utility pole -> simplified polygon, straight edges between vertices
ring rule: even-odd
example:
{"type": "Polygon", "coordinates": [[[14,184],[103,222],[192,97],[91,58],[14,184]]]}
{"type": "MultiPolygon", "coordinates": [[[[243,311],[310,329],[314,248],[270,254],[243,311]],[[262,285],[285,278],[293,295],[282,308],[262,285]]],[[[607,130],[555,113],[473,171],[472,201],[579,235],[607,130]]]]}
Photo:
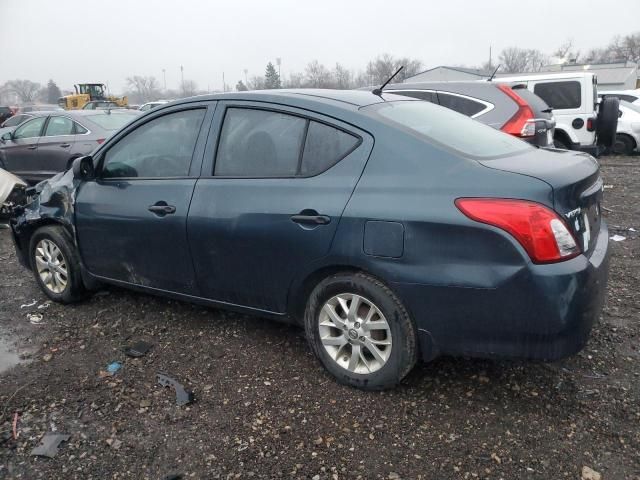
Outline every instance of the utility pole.
{"type": "Polygon", "coordinates": [[[180,67],[181,73],[181,83],[182,93],[184,96],[184,72],[182,64],[180,67]]]}
{"type": "Polygon", "coordinates": [[[166,69],[164,68],[162,69],[163,77],[164,90],[165,92],[167,88],[166,85],[166,69]]]}
{"type": "Polygon", "coordinates": [[[245,84],[248,88],[248,79],[247,77],[248,73],[248,69],[245,68],[244,70],[245,80],[245,84]]]}
{"type": "Polygon", "coordinates": [[[276,63],[278,67],[278,76],[280,79],[281,73],[281,64],[282,60],[281,57],[277,57],[276,59],[276,63]]]}
{"type": "Polygon", "coordinates": [[[492,68],[492,47],[490,44],[489,51],[489,70],[493,69],[492,68]]]}
{"type": "Polygon", "coordinates": [[[226,92],[226,85],[225,78],[225,74],[226,73],[222,72],[223,88],[223,92],[226,92]]]}

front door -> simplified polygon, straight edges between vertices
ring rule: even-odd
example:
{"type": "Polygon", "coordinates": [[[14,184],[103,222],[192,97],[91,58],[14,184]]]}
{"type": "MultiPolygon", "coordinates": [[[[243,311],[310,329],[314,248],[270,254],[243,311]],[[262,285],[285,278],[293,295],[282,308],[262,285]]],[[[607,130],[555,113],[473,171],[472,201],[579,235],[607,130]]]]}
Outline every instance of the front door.
{"type": "Polygon", "coordinates": [[[47,117],[43,116],[34,118],[19,126],[13,133],[12,139],[0,144],[1,156],[5,169],[26,180],[33,182],[39,180],[40,177],[34,174],[34,166],[37,162],[38,156],[38,145],[47,117]]]}
{"type": "Polygon", "coordinates": [[[205,103],[161,112],[142,123],[134,124],[107,144],[98,155],[98,180],[83,183],[76,196],[76,222],[78,241],[82,259],[89,272],[100,277],[152,288],[194,295],[198,293],[190,254],[187,243],[186,219],[196,179],[194,172],[199,171],[207,128],[201,128],[207,112],[205,103]]]}
{"type": "Polygon", "coordinates": [[[211,138],[203,164],[203,177],[197,182],[188,219],[188,234],[198,282],[203,296],[213,300],[276,312],[285,312],[288,288],[294,276],[312,262],[327,254],[343,211],[363,169],[372,146],[372,140],[367,134],[352,127],[305,112],[278,106],[268,109],[261,105],[231,101],[217,110],[213,130],[220,134],[211,138]]]}

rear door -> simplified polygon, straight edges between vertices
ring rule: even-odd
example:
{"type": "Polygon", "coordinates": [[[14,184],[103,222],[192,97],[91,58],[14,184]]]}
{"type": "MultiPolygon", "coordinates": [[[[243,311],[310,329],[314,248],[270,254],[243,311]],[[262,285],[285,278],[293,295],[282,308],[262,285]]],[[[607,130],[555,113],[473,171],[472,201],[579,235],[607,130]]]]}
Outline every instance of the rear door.
{"type": "Polygon", "coordinates": [[[51,176],[60,171],[64,171],[67,167],[75,141],[75,132],[74,121],[65,116],[59,115],[52,115],[47,122],[44,133],[39,142],[37,159],[34,163],[33,168],[40,175],[44,178],[51,176]]]}
{"type": "Polygon", "coordinates": [[[191,257],[189,252],[186,227],[187,214],[200,166],[208,127],[201,126],[210,121],[214,107],[203,102],[177,106],[157,113],[127,128],[105,146],[98,156],[98,180],[83,183],[76,196],[76,225],[79,247],[84,264],[92,274],[109,279],[157,289],[194,295],[198,294],[191,257]]]}
{"type": "Polygon", "coordinates": [[[374,142],[369,135],[349,125],[304,111],[282,106],[228,101],[219,106],[203,164],[202,176],[197,182],[189,214],[188,233],[198,283],[203,296],[213,300],[275,312],[285,312],[288,288],[295,274],[311,262],[327,254],[343,211],[361,174],[374,142]]]}

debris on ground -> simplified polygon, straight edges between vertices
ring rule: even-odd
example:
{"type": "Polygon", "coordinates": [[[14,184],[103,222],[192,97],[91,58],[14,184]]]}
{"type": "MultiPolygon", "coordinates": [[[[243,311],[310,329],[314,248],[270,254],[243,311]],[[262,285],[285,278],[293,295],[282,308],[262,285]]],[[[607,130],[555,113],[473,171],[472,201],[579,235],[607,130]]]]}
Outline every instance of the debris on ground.
{"type": "Polygon", "coordinates": [[[60,443],[68,441],[71,436],[66,434],[51,433],[47,433],[41,440],[39,445],[32,450],[31,453],[32,456],[44,456],[50,458],[54,458],[58,452],[58,448],[60,443]]]}
{"type": "Polygon", "coordinates": [[[108,364],[106,370],[109,374],[113,375],[119,371],[122,367],[122,363],[118,362],[119,361],[115,361],[108,364]]]}
{"type": "Polygon", "coordinates": [[[39,325],[43,324],[43,315],[40,313],[27,313],[27,318],[32,325],[39,325]]]}
{"type": "Polygon", "coordinates": [[[42,310],[46,309],[50,307],[50,303],[49,302],[45,302],[45,303],[38,305],[37,309],[40,310],[42,310]]]}
{"type": "Polygon", "coordinates": [[[53,358],[53,354],[51,353],[47,353],[43,355],[42,359],[44,362],[48,362],[52,360],[53,358]]]}
{"type": "Polygon", "coordinates": [[[151,349],[153,345],[147,342],[143,341],[139,341],[133,345],[125,348],[124,351],[125,355],[134,358],[138,358],[143,356],[151,349]]]}
{"type": "Polygon", "coordinates": [[[601,480],[601,474],[587,466],[583,466],[581,476],[582,480],[601,480]]]}
{"type": "Polygon", "coordinates": [[[159,384],[164,387],[174,387],[176,394],[176,403],[179,407],[194,402],[194,396],[193,392],[185,390],[183,386],[175,380],[167,375],[163,373],[158,373],[156,377],[159,384]]]}
{"type": "Polygon", "coordinates": [[[617,234],[612,236],[611,235],[610,240],[617,242],[620,242],[626,240],[626,237],[617,234]]]}
{"type": "Polygon", "coordinates": [[[179,480],[183,479],[183,475],[181,474],[170,474],[163,477],[163,480],[179,480]]]}
{"type": "Polygon", "coordinates": [[[14,417],[12,424],[12,429],[13,439],[16,441],[19,435],[17,428],[18,424],[19,414],[18,412],[15,412],[14,417]]]}
{"type": "Polygon", "coordinates": [[[30,303],[26,304],[22,304],[20,307],[20,309],[28,308],[33,306],[37,304],[37,300],[35,299],[30,303]]]}

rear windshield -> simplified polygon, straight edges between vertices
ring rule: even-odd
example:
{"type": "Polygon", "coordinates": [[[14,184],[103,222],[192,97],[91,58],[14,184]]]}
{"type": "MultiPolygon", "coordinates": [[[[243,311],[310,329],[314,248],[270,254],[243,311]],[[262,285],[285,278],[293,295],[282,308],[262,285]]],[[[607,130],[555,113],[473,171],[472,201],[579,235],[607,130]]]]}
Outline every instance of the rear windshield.
{"type": "Polygon", "coordinates": [[[107,130],[116,130],[120,128],[126,124],[137,116],[136,114],[113,114],[115,113],[107,114],[102,114],[90,115],[86,116],[90,121],[107,130]]]}
{"type": "Polygon", "coordinates": [[[364,108],[370,112],[422,136],[431,142],[454,150],[466,156],[478,158],[488,158],[508,155],[524,151],[531,148],[528,144],[516,138],[449,109],[426,102],[414,101],[396,101],[375,104],[364,108]]]}

